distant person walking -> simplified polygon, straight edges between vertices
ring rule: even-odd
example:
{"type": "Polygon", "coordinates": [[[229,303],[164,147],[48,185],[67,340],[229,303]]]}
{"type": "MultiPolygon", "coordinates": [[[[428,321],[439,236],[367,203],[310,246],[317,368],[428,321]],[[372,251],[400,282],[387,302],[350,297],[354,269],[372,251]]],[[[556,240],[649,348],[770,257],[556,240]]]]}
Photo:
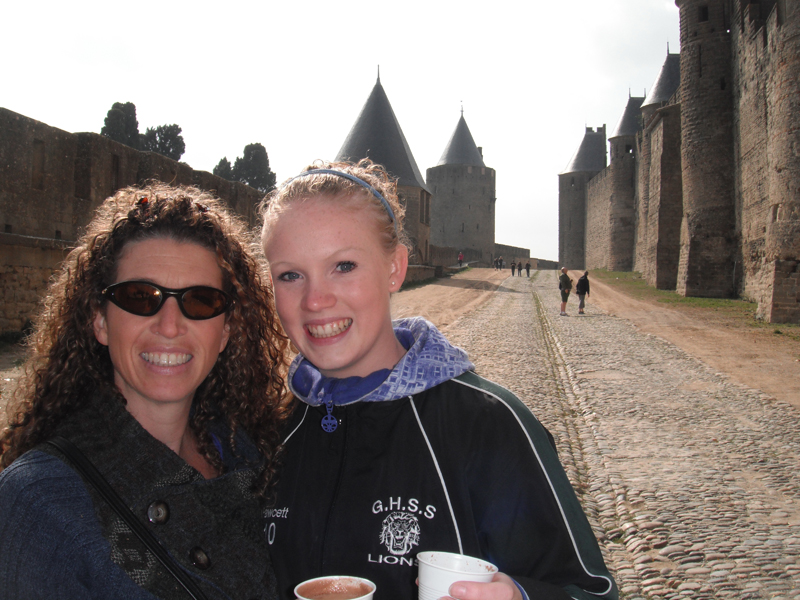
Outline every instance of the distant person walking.
{"type": "Polygon", "coordinates": [[[572,289],[572,279],[567,274],[567,267],[561,267],[561,274],[559,277],[559,289],[561,293],[561,309],[560,316],[568,316],[566,312],[566,307],[571,289],[572,289]]]}
{"type": "Polygon", "coordinates": [[[526,277],[530,278],[530,272],[531,266],[530,262],[526,262],[525,267],[526,273],[526,277]]]}
{"type": "Polygon", "coordinates": [[[458,257],[459,268],[462,267],[464,257],[462,252],[459,252],[458,257]]]}
{"type": "Polygon", "coordinates": [[[579,309],[578,314],[584,314],[585,300],[586,296],[590,295],[590,285],[588,277],[588,271],[585,271],[583,276],[579,278],[575,286],[575,291],[579,298],[579,309]]]}
{"type": "Polygon", "coordinates": [[[516,263],[512,261],[511,266],[510,264],[511,271],[511,275],[514,276],[515,274],[516,263]]]}

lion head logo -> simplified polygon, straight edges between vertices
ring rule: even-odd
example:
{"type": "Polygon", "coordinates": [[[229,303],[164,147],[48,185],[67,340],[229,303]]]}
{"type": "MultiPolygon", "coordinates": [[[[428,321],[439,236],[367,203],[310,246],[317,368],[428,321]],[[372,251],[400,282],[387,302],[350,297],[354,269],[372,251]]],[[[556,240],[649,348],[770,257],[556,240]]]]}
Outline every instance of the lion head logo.
{"type": "Polygon", "coordinates": [[[421,531],[419,523],[416,517],[410,513],[400,512],[393,512],[384,519],[380,536],[380,542],[386,545],[387,549],[391,554],[400,556],[408,553],[414,546],[418,545],[421,531]]]}

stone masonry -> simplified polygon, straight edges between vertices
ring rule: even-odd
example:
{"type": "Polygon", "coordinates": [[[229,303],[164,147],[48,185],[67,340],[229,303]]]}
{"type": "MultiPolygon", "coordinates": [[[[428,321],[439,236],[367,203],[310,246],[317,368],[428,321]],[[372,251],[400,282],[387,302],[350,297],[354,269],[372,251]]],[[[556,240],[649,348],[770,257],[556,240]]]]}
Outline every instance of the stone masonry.
{"type": "Polygon", "coordinates": [[[154,153],[140,152],[94,133],[68,133],[0,107],[0,221],[3,225],[0,237],[0,331],[18,331],[32,318],[54,271],[78,238],[98,206],[118,189],[152,180],[195,186],[215,193],[252,225],[257,223],[256,207],[264,195],[244,184],[230,182],[154,153]]]}
{"type": "Polygon", "coordinates": [[[559,175],[560,236],[559,260],[571,268],[602,268],[640,271],[648,283],[662,289],[674,289],[685,296],[741,297],[758,303],[758,316],[772,322],[800,322],[800,297],[795,292],[792,264],[800,261],[800,109],[800,3],[790,0],[675,0],[680,10],[681,54],[669,56],[641,110],[641,125],[633,147],[634,177],[634,244],[629,244],[626,224],[627,204],[619,201],[625,176],[618,176],[630,157],[615,150],[613,136],[610,166],[591,173],[566,172],[559,175]]]}

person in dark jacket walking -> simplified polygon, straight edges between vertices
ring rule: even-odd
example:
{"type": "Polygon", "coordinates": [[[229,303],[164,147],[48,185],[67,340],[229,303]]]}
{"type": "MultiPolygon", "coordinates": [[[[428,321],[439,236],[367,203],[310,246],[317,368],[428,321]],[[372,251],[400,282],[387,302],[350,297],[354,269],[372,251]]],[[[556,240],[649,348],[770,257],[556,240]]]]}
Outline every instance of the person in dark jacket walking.
{"type": "Polygon", "coordinates": [[[578,314],[584,314],[585,302],[586,297],[590,295],[590,285],[588,277],[588,271],[585,271],[583,276],[579,278],[575,286],[575,291],[579,298],[579,309],[578,314]]]}
{"type": "Polygon", "coordinates": [[[521,401],[507,390],[476,375],[465,352],[451,345],[433,325],[420,317],[391,321],[390,296],[401,287],[408,264],[408,250],[403,241],[403,207],[397,200],[396,185],[382,168],[365,159],[358,163],[317,163],[273,192],[265,201],[263,239],[281,323],[299,352],[289,370],[289,386],[297,399],[284,441],[283,468],[267,530],[282,600],[292,600],[294,586],[307,579],[334,574],[359,575],[377,583],[377,595],[386,600],[406,600],[417,597],[415,556],[419,551],[438,550],[477,556],[494,562],[501,570],[490,583],[459,582],[450,587],[450,594],[463,600],[616,599],[617,589],[603,562],[597,543],[555,452],[550,435],[521,401]]]}
{"type": "Polygon", "coordinates": [[[561,274],[559,277],[559,287],[561,298],[561,309],[560,316],[567,316],[566,307],[571,289],[572,289],[572,279],[568,276],[566,267],[561,267],[561,274]]]}
{"type": "Polygon", "coordinates": [[[531,266],[530,262],[526,262],[525,267],[526,273],[526,277],[530,278],[530,272],[531,266]]]}

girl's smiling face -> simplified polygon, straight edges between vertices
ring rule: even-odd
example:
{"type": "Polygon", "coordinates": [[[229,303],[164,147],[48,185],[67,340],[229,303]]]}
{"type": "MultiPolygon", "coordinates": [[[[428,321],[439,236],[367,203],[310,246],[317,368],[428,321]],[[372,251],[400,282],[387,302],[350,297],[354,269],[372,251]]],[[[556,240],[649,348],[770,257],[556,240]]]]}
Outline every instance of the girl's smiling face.
{"type": "Polygon", "coordinates": [[[390,294],[400,289],[405,276],[408,260],[407,249],[400,244],[390,255],[381,243],[375,219],[370,210],[360,210],[346,199],[325,197],[295,201],[278,218],[265,242],[265,253],[270,266],[277,311],[286,332],[299,351],[326,376],[340,378],[368,375],[377,370],[393,367],[405,353],[392,328],[390,310],[390,294]]]}

